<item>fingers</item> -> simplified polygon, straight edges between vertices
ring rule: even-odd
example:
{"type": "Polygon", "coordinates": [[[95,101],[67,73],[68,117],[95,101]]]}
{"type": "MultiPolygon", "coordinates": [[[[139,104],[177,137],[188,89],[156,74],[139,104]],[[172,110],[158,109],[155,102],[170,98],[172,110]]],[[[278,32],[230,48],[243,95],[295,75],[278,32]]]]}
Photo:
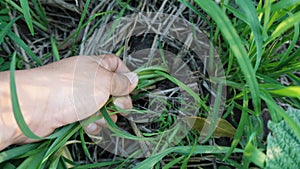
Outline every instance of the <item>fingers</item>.
{"type": "Polygon", "coordinates": [[[130,71],[120,58],[116,56],[111,54],[106,54],[108,55],[102,55],[100,59],[98,57],[98,64],[102,67],[111,72],[123,73],[130,72],[130,71]]]}
{"type": "MultiPolygon", "coordinates": [[[[100,119],[92,123],[91,123],[84,127],[85,130],[87,134],[93,135],[97,135],[102,129],[102,127],[107,127],[107,126],[106,122],[104,118],[103,118],[101,119],[100,119]]],[[[117,120],[117,115],[112,115],[110,116],[115,123],[117,120]]]]}
{"type": "Polygon", "coordinates": [[[113,96],[122,96],[127,95],[134,90],[134,89],[137,85],[138,81],[138,77],[136,73],[130,71],[120,58],[114,55],[101,55],[99,58],[99,56],[95,58],[95,59],[100,66],[105,69],[112,73],[110,88],[110,94],[113,96]]]}
{"type": "Polygon", "coordinates": [[[134,90],[134,89],[137,85],[138,81],[138,77],[136,73],[132,72],[128,72],[130,73],[114,73],[112,77],[110,88],[110,92],[112,96],[123,96],[127,95],[134,90]]]}
{"type": "Polygon", "coordinates": [[[131,96],[123,96],[121,97],[116,97],[113,99],[113,103],[118,107],[124,109],[131,109],[133,107],[131,98],[129,97],[131,96]]]}

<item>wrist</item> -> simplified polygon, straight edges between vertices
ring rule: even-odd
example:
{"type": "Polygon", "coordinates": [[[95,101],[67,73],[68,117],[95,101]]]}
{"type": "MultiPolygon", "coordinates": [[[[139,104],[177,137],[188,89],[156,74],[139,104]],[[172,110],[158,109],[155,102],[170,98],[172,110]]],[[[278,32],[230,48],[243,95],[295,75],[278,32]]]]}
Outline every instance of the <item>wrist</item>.
{"type": "Polygon", "coordinates": [[[12,110],[10,94],[9,80],[9,76],[8,72],[0,72],[0,80],[1,78],[0,85],[0,151],[10,145],[15,143],[14,142],[19,134],[18,126],[14,118],[14,116],[12,110]]]}
{"type": "Polygon", "coordinates": [[[1,112],[0,119],[0,151],[7,147],[8,146],[14,144],[14,142],[18,136],[19,135],[18,132],[17,127],[15,127],[14,122],[15,120],[10,117],[8,117],[6,113],[1,112]]]}

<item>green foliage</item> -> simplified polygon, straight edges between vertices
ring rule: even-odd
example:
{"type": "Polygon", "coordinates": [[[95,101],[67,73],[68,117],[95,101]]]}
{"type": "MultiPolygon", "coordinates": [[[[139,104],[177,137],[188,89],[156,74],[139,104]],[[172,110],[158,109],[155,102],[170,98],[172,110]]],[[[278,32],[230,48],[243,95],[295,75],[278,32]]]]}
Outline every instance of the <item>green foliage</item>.
{"type": "MultiPolygon", "coordinates": [[[[300,150],[299,143],[300,145],[300,140],[296,135],[289,125],[283,120],[278,123],[270,121],[268,124],[269,129],[273,132],[268,135],[267,142],[267,149],[266,168],[274,169],[279,168],[298,168],[300,165],[300,156],[299,152],[300,150]]],[[[289,108],[287,111],[288,115],[296,122],[299,127],[300,125],[300,111],[299,109],[289,108]]]]}
{"type": "MultiPolygon", "coordinates": [[[[194,146],[196,147],[190,146],[178,146],[176,147],[170,148],[161,153],[154,155],[148,158],[134,167],[134,169],[138,169],[151,168],[161,159],[167,155],[171,153],[176,153],[189,155],[192,150],[193,152],[193,154],[213,154],[218,153],[216,154],[222,153],[226,153],[229,149],[228,147],[214,146],[194,146]]],[[[234,149],[233,153],[234,152],[244,152],[240,149],[234,149]]]]}
{"type": "Polygon", "coordinates": [[[28,2],[28,0],[20,0],[22,11],[24,17],[28,27],[33,37],[34,35],[34,30],[32,22],[31,13],[30,15],[30,10],[28,2]]]}

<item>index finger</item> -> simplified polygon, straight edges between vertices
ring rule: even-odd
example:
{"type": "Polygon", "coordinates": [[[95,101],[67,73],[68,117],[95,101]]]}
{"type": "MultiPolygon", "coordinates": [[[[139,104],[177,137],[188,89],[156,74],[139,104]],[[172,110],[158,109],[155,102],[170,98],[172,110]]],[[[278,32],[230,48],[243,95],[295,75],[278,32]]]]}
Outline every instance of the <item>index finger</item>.
{"type": "Polygon", "coordinates": [[[119,73],[125,73],[130,72],[129,68],[125,65],[121,59],[115,55],[111,54],[107,54],[105,55],[97,56],[93,56],[99,65],[109,71],[119,73]]]}

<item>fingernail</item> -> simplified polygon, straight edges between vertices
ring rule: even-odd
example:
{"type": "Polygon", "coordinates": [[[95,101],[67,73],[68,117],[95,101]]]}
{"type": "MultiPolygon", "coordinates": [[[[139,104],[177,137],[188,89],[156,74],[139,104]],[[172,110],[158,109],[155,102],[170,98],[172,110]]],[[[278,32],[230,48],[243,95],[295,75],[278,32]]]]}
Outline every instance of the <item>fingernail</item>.
{"type": "Polygon", "coordinates": [[[119,99],[116,99],[116,101],[115,99],[113,103],[115,103],[113,104],[122,109],[124,109],[125,106],[121,103],[117,100],[119,99]]]}
{"type": "Polygon", "coordinates": [[[101,125],[106,125],[106,122],[104,118],[100,118],[102,119],[97,120],[97,123],[101,125]]]}
{"type": "Polygon", "coordinates": [[[86,129],[90,131],[91,132],[95,131],[97,129],[97,125],[94,123],[90,123],[87,127],[86,129]]]}
{"type": "Polygon", "coordinates": [[[128,72],[130,73],[124,73],[124,74],[129,80],[131,84],[136,84],[138,82],[138,78],[137,74],[133,72],[128,72]]]}

